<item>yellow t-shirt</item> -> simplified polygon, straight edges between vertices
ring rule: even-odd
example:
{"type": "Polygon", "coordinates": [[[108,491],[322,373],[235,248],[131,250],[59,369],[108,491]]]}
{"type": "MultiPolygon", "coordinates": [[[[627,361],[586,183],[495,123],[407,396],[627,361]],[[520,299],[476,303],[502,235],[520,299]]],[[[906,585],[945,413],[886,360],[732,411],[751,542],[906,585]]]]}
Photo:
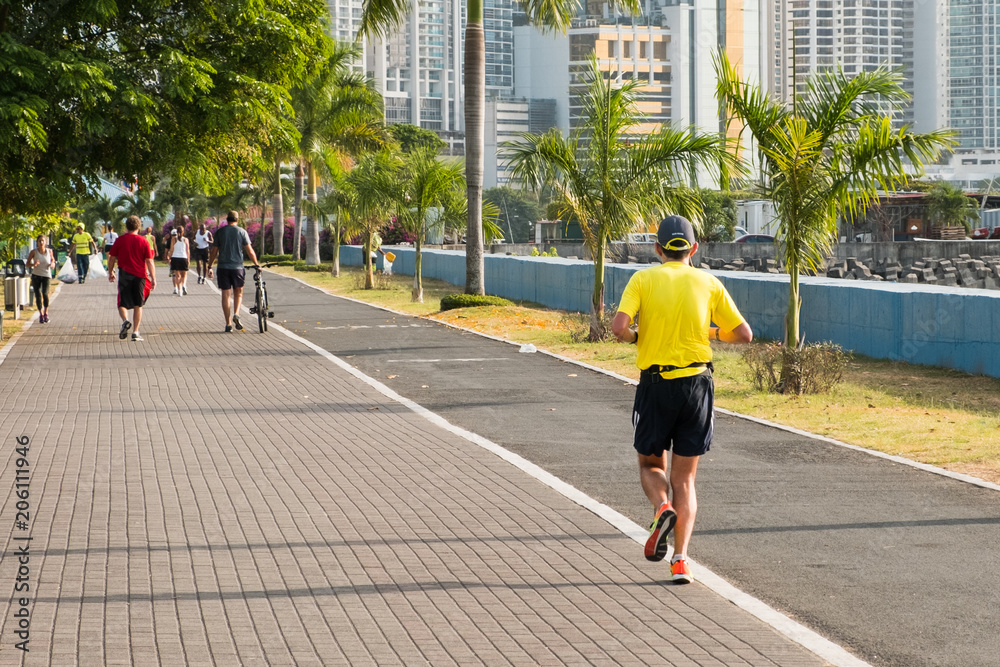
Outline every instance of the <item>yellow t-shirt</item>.
{"type": "Polygon", "coordinates": [[[76,248],[76,255],[87,255],[91,254],[91,244],[94,240],[88,232],[82,232],[84,233],[74,234],[71,240],[76,248]]]}
{"type": "MultiPolygon", "coordinates": [[[[712,352],[709,340],[709,329],[713,322],[724,331],[731,331],[745,321],[721,282],[713,275],[680,262],[669,262],[634,273],[626,286],[618,310],[639,323],[639,330],[637,366],[642,369],[655,365],[683,367],[693,363],[712,361],[712,352]]],[[[662,374],[667,379],[691,376],[704,372],[702,367],[680,369],[662,374]]]]}

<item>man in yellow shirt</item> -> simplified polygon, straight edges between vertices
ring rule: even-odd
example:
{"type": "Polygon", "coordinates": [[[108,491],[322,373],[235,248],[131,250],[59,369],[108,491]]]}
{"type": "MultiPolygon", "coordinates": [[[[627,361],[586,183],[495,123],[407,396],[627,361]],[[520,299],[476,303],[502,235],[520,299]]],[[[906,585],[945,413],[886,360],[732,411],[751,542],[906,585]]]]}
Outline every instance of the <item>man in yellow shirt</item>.
{"type": "Polygon", "coordinates": [[[699,458],[709,450],[713,434],[714,385],[712,375],[712,339],[732,343],[749,343],[753,333],[719,280],[707,272],[691,267],[691,258],[698,248],[691,222],[680,216],[668,216],[659,225],[655,250],[662,264],[634,273],[626,287],[611,328],[619,341],[638,344],[637,364],[641,372],[633,409],[634,446],[638,453],[641,486],[656,511],[644,552],[647,560],[660,561],[666,556],[668,534],[675,529],[671,577],[674,583],[690,583],[692,578],[686,555],[697,509],[695,478],[699,458]],[[669,474],[665,452],[671,451],[669,474]]]}
{"type": "Polygon", "coordinates": [[[97,250],[96,243],[89,233],[85,232],[82,225],[77,225],[76,232],[71,239],[72,247],[75,253],[77,268],[79,276],[79,283],[84,284],[89,270],[90,254],[95,254],[97,250]]]}

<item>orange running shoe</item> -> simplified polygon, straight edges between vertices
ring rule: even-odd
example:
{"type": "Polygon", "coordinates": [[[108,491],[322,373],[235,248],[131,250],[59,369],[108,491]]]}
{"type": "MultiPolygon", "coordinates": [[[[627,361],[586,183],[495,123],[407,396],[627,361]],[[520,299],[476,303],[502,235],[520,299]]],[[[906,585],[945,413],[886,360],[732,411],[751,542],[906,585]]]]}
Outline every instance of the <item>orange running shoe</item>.
{"type": "Polygon", "coordinates": [[[672,574],[671,581],[675,584],[684,584],[691,583],[693,580],[688,562],[683,558],[671,563],[671,570],[672,574]]]}
{"type": "Polygon", "coordinates": [[[672,530],[676,521],[676,514],[669,502],[665,502],[660,507],[656,514],[650,529],[650,535],[645,545],[644,554],[647,560],[654,561],[661,561],[667,553],[667,537],[672,530]]]}

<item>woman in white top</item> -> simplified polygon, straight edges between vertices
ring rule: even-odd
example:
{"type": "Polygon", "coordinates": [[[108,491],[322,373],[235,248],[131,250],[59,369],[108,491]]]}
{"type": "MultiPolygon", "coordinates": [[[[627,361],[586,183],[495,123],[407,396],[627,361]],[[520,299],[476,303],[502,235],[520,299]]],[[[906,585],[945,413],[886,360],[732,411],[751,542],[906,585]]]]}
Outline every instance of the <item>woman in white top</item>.
{"type": "Polygon", "coordinates": [[[47,236],[39,235],[36,240],[36,248],[31,250],[26,261],[26,266],[31,272],[31,285],[36,303],[40,313],[39,323],[48,323],[49,291],[49,285],[55,261],[52,251],[47,245],[47,236]]]}
{"type": "Polygon", "coordinates": [[[104,250],[104,254],[108,255],[112,246],[117,239],[118,235],[111,226],[108,226],[107,231],[103,236],[104,250]]]}
{"type": "Polygon", "coordinates": [[[171,244],[169,253],[170,261],[170,268],[173,274],[174,294],[181,295],[187,295],[186,282],[187,273],[189,269],[190,251],[190,243],[183,233],[183,228],[171,230],[171,244]]]}
{"type": "Polygon", "coordinates": [[[205,223],[201,223],[199,230],[195,233],[193,254],[197,263],[198,283],[200,284],[205,282],[207,273],[209,253],[209,249],[213,242],[213,238],[212,234],[206,227],[205,223]]]}

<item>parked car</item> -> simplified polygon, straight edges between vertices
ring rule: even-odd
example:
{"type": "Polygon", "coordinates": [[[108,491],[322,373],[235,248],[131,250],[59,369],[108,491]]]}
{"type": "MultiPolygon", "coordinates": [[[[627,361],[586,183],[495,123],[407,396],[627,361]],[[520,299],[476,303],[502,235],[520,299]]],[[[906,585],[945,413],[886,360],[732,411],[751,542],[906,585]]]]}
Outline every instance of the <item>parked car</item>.
{"type": "Polygon", "coordinates": [[[1000,226],[991,229],[985,227],[979,228],[972,231],[971,238],[974,240],[996,240],[1000,239],[1000,226]]]}
{"type": "Polygon", "coordinates": [[[735,242],[738,243],[765,244],[769,244],[774,242],[774,237],[770,235],[760,234],[747,234],[736,239],[735,242]]]}
{"type": "Polygon", "coordinates": [[[736,226],[734,229],[734,239],[737,239],[741,237],[749,234],[748,230],[740,226],[736,226]]]}
{"type": "Polygon", "coordinates": [[[629,233],[626,237],[626,242],[632,244],[650,244],[656,242],[656,234],[650,233],[629,233]]]}

